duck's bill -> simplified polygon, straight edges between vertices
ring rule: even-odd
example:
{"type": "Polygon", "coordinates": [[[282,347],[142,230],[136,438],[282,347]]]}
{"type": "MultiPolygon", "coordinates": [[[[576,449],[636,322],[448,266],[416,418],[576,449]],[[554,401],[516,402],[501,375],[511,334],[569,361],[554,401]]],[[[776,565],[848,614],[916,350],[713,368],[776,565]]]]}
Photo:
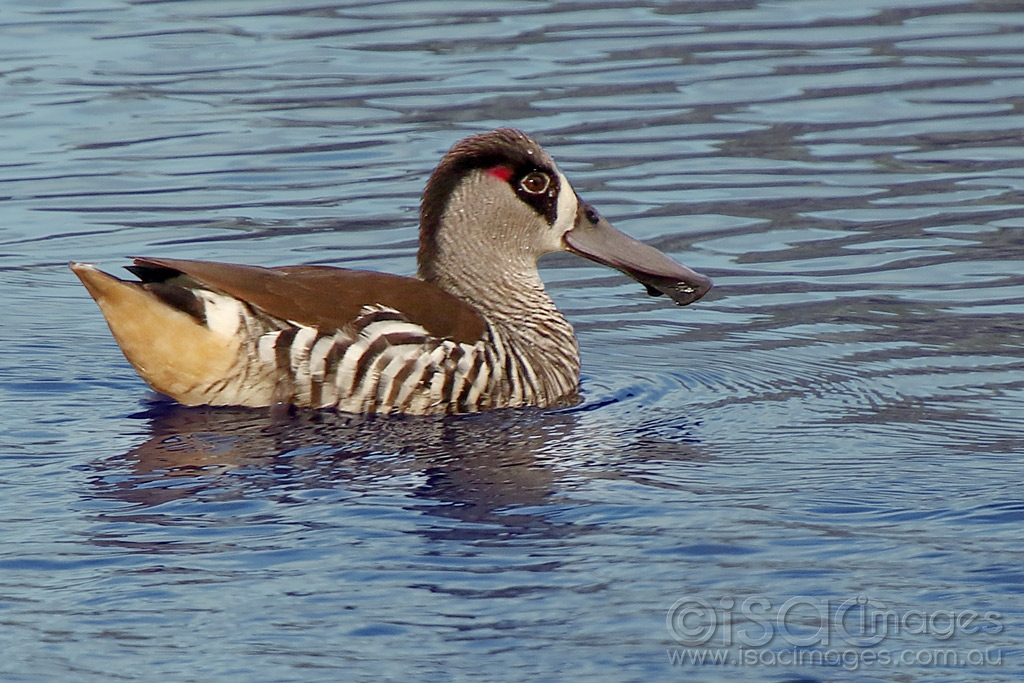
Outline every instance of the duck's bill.
{"type": "Polygon", "coordinates": [[[656,249],[630,237],[615,228],[588,205],[580,201],[575,226],[563,236],[563,240],[568,250],[591,260],[616,269],[643,284],[651,296],[666,295],[680,305],[687,305],[703,297],[713,286],[710,279],[675,261],[656,249]]]}

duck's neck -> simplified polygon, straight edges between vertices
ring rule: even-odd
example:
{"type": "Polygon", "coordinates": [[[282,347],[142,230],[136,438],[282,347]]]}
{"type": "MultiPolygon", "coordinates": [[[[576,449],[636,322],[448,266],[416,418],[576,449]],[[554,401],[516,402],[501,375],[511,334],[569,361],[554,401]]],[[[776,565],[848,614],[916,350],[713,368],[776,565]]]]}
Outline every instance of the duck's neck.
{"type": "Polygon", "coordinates": [[[501,309],[496,308],[485,313],[493,328],[499,331],[504,338],[508,354],[515,356],[521,365],[524,374],[532,373],[538,387],[547,400],[537,401],[541,405],[550,405],[558,400],[576,394],[579,384],[580,361],[578,343],[571,325],[557,308],[537,277],[535,289],[526,290],[503,301],[501,309]]]}
{"type": "MultiPolygon", "coordinates": [[[[518,389],[516,373],[527,383],[536,384],[537,400],[524,399],[522,404],[547,405],[577,391],[580,364],[578,347],[573,330],[545,290],[537,269],[537,258],[552,250],[542,234],[551,231],[533,209],[526,206],[499,180],[480,170],[466,175],[450,193],[441,210],[425,195],[421,224],[419,276],[472,305],[488,322],[491,334],[492,363],[501,365],[500,371],[510,386],[495,388],[498,395],[508,390],[514,405],[518,389]]],[[[522,389],[528,395],[530,386],[522,389]]]]}
{"type": "Polygon", "coordinates": [[[504,359],[504,371],[513,385],[520,379],[527,384],[522,390],[527,394],[534,388],[538,398],[526,404],[550,405],[575,393],[578,387],[580,364],[578,344],[573,329],[544,288],[535,264],[527,263],[525,267],[500,271],[476,268],[460,271],[453,275],[445,268],[434,272],[433,282],[471,305],[484,316],[489,325],[491,340],[498,357],[504,359]],[[517,372],[520,378],[510,377],[517,372]]]}

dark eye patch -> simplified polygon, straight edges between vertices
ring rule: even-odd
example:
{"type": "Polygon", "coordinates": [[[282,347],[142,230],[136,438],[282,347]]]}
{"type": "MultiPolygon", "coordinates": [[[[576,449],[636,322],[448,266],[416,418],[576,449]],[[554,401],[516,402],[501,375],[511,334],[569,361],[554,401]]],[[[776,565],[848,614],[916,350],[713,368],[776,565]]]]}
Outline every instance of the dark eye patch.
{"type": "Polygon", "coordinates": [[[557,203],[560,186],[558,176],[549,170],[533,167],[520,169],[514,173],[509,182],[520,199],[531,207],[549,223],[553,225],[557,217],[557,203]]]}
{"type": "Polygon", "coordinates": [[[537,195],[546,192],[551,183],[551,179],[550,175],[540,172],[531,172],[522,178],[520,182],[520,188],[528,194],[537,195]]]}

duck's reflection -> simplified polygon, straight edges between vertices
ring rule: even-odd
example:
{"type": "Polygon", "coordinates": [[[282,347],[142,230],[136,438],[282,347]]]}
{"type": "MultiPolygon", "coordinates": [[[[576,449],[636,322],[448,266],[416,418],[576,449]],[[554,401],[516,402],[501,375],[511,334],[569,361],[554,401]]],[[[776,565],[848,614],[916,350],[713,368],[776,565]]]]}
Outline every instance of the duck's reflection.
{"type": "Polygon", "coordinates": [[[362,416],[325,411],[268,411],[228,408],[189,408],[160,400],[135,418],[146,421],[149,439],[124,454],[95,462],[94,494],[130,504],[118,517],[145,517],[165,503],[257,497],[290,500],[324,491],[403,497],[420,512],[475,524],[438,526],[437,534],[462,536],[519,533],[548,535],[579,534],[587,525],[554,523],[561,505],[576,500],[573,491],[595,478],[638,478],[662,486],[674,483],[652,480],[653,462],[706,460],[699,445],[687,435],[689,422],[677,413],[667,420],[645,410],[643,419],[611,404],[593,403],[563,410],[523,409],[450,417],[362,416]],[[626,419],[624,424],[608,414],[606,408],[626,419]]]}
{"type": "Polygon", "coordinates": [[[122,455],[95,464],[100,473],[94,480],[100,496],[121,499],[137,511],[187,497],[249,495],[257,492],[346,487],[364,490],[382,487],[408,495],[412,504],[419,502],[432,514],[474,522],[497,523],[504,527],[533,527],[544,522],[536,515],[516,512],[546,505],[562,490],[551,452],[570,445],[579,417],[572,412],[529,409],[437,418],[359,416],[328,412],[273,412],[226,408],[191,408],[159,402],[135,417],[148,421],[149,439],[122,455]]]}

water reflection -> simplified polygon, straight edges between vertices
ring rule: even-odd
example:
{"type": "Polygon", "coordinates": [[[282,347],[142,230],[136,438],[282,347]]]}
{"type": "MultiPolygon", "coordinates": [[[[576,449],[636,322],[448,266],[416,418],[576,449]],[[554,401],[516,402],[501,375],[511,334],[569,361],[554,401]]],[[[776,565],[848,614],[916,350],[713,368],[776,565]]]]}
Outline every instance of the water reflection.
{"type": "MultiPolygon", "coordinates": [[[[482,535],[521,533],[549,535],[560,533],[548,515],[588,478],[630,478],[630,471],[643,472],[643,463],[704,463],[710,460],[693,434],[695,419],[685,413],[646,409],[641,405],[649,396],[637,390],[601,396],[581,405],[562,410],[512,409],[473,415],[434,417],[357,415],[326,411],[272,411],[215,407],[186,407],[160,399],[133,418],[146,421],[147,439],[125,453],[93,462],[95,496],[120,500],[131,507],[115,516],[123,520],[145,515],[167,503],[270,498],[292,504],[294,492],[328,489],[406,497],[409,508],[472,524],[458,532],[474,534],[483,524],[492,527],[482,535]]],[[[575,534],[587,525],[574,525],[575,534]]]]}
{"type": "Polygon", "coordinates": [[[249,496],[297,489],[348,487],[360,490],[388,484],[419,501],[429,501],[430,512],[472,522],[498,523],[503,526],[533,527],[542,522],[541,516],[500,513],[506,509],[543,507],[561,487],[554,469],[542,460],[546,453],[573,440],[578,418],[573,412],[521,410],[439,418],[360,416],[324,411],[273,412],[228,408],[191,408],[159,402],[136,417],[149,421],[150,438],[122,455],[93,464],[102,473],[93,482],[102,495],[132,504],[132,510],[157,507],[169,501],[215,495],[249,496]]]}

